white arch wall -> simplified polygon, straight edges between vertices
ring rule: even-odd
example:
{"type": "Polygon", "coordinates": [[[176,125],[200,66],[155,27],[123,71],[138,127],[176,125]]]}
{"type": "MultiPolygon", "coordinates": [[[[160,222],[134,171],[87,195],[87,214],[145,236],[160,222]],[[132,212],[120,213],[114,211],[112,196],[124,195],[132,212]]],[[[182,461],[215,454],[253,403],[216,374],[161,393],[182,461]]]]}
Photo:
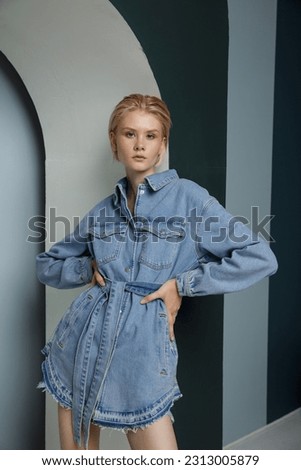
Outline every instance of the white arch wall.
{"type": "MultiPolygon", "coordinates": [[[[10,0],[0,2],[0,39],[1,49],[23,79],[36,108],[41,124],[44,138],[46,155],[46,217],[51,208],[56,208],[56,216],[63,216],[72,221],[74,216],[81,216],[100,199],[109,194],[115,181],[123,175],[122,170],[112,159],[107,137],[107,122],[113,106],[125,95],[132,92],[160,94],[146,58],[139,43],[127,24],[108,0],[10,0]]],[[[46,288],[46,337],[50,334],[66,306],[78,291],[58,291],[46,288]]],[[[46,430],[46,446],[49,450],[58,448],[56,409],[54,402],[47,398],[46,430]]],[[[102,447],[110,449],[128,447],[121,433],[107,433],[102,447]]],[[[52,224],[55,228],[56,241],[63,236],[67,226],[54,220],[52,224]]],[[[163,167],[167,168],[167,159],[163,167]]]]}

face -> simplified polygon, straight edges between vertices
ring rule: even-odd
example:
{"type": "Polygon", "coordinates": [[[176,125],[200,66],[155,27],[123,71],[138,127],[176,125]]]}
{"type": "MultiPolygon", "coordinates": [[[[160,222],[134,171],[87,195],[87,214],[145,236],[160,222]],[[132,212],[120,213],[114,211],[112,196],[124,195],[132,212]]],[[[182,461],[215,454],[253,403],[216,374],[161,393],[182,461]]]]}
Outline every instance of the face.
{"type": "Polygon", "coordinates": [[[126,112],[120,121],[115,132],[110,135],[112,149],[116,156],[117,160],[121,162],[125,168],[127,176],[132,177],[138,174],[142,177],[146,176],[155,172],[155,167],[159,165],[166,150],[165,141],[162,132],[162,126],[159,120],[153,114],[138,110],[126,112]]]}

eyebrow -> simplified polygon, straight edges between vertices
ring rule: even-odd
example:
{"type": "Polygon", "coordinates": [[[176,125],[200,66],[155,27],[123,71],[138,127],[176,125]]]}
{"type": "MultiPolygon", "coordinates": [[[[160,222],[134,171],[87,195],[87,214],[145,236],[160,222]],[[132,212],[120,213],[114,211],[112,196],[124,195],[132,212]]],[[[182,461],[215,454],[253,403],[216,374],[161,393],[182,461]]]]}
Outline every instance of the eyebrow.
{"type": "MultiPolygon", "coordinates": [[[[155,133],[160,133],[160,130],[156,129],[149,129],[151,130],[147,130],[144,132],[148,133],[152,132],[155,133]]],[[[128,127],[124,127],[120,129],[124,131],[125,130],[137,131],[136,130],[135,128],[128,127]]]]}

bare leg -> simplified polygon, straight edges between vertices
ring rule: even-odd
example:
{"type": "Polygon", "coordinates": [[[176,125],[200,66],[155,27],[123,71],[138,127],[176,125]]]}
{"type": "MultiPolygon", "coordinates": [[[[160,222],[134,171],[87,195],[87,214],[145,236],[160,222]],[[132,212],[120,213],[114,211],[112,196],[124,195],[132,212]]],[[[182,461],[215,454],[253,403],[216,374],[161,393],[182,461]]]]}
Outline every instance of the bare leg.
{"type": "MultiPolygon", "coordinates": [[[[61,450],[82,450],[85,448],[79,446],[75,443],[73,439],[72,420],[72,414],[71,410],[65,409],[59,405],[58,407],[59,429],[61,450]]],[[[100,427],[91,424],[90,431],[90,435],[88,445],[88,449],[93,450],[99,450],[100,427]]]]}
{"type": "Polygon", "coordinates": [[[140,429],[136,432],[129,431],[127,434],[128,441],[132,450],[178,450],[176,439],[174,432],[172,423],[170,417],[166,415],[151,425],[144,429],[140,429]]]}

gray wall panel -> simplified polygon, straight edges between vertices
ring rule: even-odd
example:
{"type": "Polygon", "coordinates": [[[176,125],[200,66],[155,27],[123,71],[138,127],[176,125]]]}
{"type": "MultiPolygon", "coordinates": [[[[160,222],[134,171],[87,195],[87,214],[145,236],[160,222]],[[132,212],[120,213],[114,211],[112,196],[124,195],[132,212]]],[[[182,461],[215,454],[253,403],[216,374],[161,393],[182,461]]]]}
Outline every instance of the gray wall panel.
{"type": "MultiPolygon", "coordinates": [[[[228,107],[226,207],[231,213],[251,219],[251,206],[259,206],[259,220],[270,213],[273,129],[273,102],[277,0],[228,0],[229,14],[229,61],[228,84],[228,107]]],[[[266,424],[267,362],[268,320],[268,279],[245,291],[224,296],[224,381],[223,404],[223,437],[224,445],[266,424]]]]}

